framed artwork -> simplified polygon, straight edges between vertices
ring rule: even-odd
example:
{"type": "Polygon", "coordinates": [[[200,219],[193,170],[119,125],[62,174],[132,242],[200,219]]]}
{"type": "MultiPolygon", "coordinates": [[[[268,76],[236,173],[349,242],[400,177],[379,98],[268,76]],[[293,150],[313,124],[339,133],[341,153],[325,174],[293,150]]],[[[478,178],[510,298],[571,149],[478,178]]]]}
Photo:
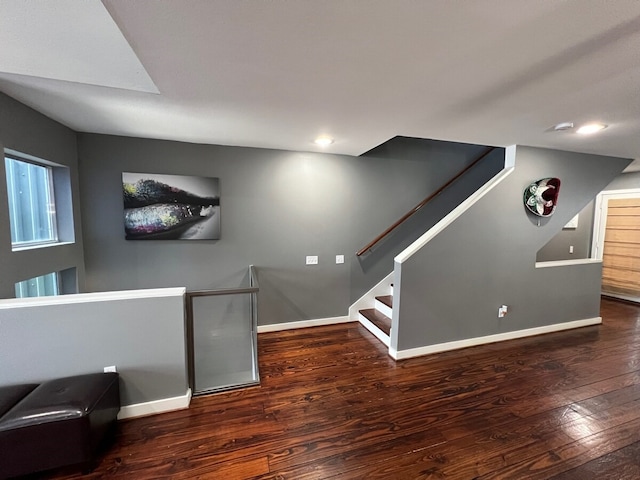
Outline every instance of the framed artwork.
{"type": "Polygon", "coordinates": [[[127,240],[214,240],[220,238],[220,201],[219,178],[206,177],[122,172],[125,236],[127,240]]]}

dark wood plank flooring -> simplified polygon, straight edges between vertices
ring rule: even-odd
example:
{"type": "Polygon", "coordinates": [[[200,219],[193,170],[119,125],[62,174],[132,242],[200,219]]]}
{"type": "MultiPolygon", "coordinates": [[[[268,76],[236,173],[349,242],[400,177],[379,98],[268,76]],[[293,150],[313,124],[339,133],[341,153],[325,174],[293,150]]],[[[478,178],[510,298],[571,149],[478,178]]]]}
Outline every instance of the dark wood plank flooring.
{"type": "Polygon", "coordinates": [[[262,386],[194,399],[190,409],[120,422],[116,442],[104,455],[94,473],[83,476],[68,470],[54,472],[42,478],[213,479],[237,480],[370,479],[640,479],[640,307],[605,299],[602,303],[603,325],[394,362],[379,341],[356,323],[264,334],[258,336],[262,386]]]}

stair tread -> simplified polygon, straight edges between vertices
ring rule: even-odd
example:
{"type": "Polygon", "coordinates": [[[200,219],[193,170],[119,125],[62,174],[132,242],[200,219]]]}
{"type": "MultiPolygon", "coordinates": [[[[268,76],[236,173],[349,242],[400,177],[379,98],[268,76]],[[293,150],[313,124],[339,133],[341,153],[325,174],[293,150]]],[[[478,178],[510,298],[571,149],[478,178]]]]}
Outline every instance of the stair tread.
{"type": "Polygon", "coordinates": [[[377,310],[372,308],[373,309],[366,309],[358,311],[366,318],[387,335],[390,335],[391,323],[391,319],[377,310]]]}
{"type": "Polygon", "coordinates": [[[378,296],[374,298],[384,304],[390,308],[392,308],[393,295],[387,295],[385,296],[378,296]]]}

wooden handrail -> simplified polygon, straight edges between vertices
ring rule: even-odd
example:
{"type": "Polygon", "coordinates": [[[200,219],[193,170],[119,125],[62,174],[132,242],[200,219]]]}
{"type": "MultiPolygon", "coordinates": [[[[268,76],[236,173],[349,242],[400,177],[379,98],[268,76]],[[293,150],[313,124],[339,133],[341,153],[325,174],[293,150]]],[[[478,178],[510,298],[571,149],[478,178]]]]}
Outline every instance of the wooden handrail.
{"type": "Polygon", "coordinates": [[[357,252],[356,255],[360,256],[370,250],[379,242],[404,222],[428,203],[469,170],[493,151],[497,147],[490,147],[485,151],[479,157],[444,184],[438,189],[427,197],[377,237],[371,242],[357,252]]]}

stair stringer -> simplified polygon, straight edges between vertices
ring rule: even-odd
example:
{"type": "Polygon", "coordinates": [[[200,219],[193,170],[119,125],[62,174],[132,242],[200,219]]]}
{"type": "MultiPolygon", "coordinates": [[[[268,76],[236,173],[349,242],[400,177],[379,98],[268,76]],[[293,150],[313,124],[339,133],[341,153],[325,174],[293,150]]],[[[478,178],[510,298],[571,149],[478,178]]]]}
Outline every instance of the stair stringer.
{"type": "Polygon", "coordinates": [[[367,292],[349,307],[348,317],[353,321],[358,321],[359,310],[373,307],[376,296],[389,295],[391,291],[391,286],[393,278],[393,272],[391,272],[370,290],[367,292]]]}
{"type": "Polygon", "coordinates": [[[375,303],[375,297],[391,294],[391,285],[393,277],[392,271],[377,284],[349,307],[349,318],[353,321],[357,321],[362,325],[386,346],[390,348],[390,339],[371,322],[362,316],[358,311],[369,308],[372,308],[375,303]]]}

